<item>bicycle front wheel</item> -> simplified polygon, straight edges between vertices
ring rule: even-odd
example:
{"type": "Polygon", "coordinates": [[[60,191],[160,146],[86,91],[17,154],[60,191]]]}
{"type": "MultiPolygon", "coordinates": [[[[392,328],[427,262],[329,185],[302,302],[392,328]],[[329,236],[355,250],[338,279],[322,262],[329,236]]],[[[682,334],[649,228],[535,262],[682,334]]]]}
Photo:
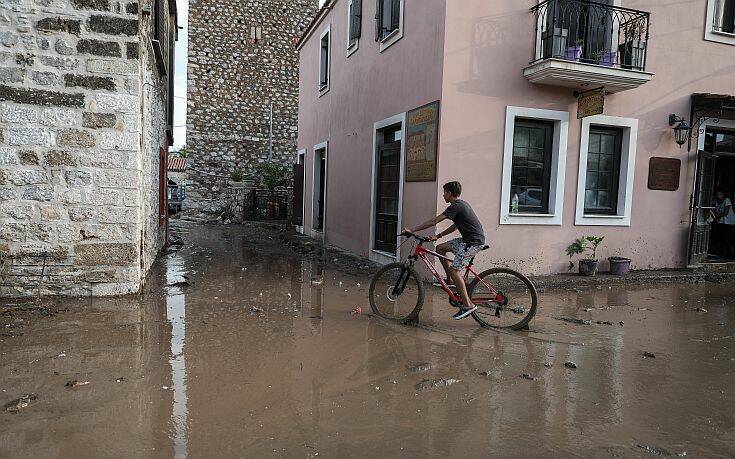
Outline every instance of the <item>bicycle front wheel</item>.
{"type": "Polygon", "coordinates": [[[369,300],[372,311],[378,316],[404,323],[410,322],[416,319],[423,304],[424,298],[423,284],[414,269],[399,263],[393,263],[385,266],[374,275],[369,290],[369,300]]]}
{"type": "Polygon", "coordinates": [[[473,281],[468,289],[469,295],[473,303],[477,306],[477,310],[471,315],[481,326],[517,330],[525,328],[535,315],[538,303],[538,297],[536,289],[532,282],[525,276],[513,270],[505,268],[493,268],[480,273],[473,281]]]}

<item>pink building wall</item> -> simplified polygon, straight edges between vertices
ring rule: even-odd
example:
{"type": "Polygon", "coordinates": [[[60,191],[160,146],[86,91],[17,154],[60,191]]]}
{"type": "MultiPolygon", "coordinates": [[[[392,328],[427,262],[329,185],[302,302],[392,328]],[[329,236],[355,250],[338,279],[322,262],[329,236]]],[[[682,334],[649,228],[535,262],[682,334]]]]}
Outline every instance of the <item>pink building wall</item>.
{"type": "MultiPolygon", "coordinates": [[[[371,197],[374,123],[441,98],[445,1],[441,0],[405,0],[404,37],[382,53],[374,39],[375,1],[363,1],[362,35],[357,52],[347,58],[347,0],[337,0],[328,14],[300,49],[300,92],[298,149],[306,149],[305,228],[307,234],[312,229],[311,200],[313,189],[313,146],[328,141],[326,219],[324,235],[329,243],[364,256],[370,255],[371,197]],[[328,25],[332,29],[330,91],[320,97],[317,89],[320,35],[328,25]]],[[[436,182],[406,183],[403,192],[403,224],[415,224],[435,211],[436,182]]]]}
{"type": "Polygon", "coordinates": [[[440,98],[442,105],[437,183],[405,183],[403,202],[403,225],[413,225],[445,209],[440,185],[453,179],[463,182],[463,198],[472,204],[482,221],[492,250],[478,258],[481,269],[496,264],[513,266],[530,274],[566,272],[569,261],[563,250],[574,238],[584,235],[602,235],[607,237],[598,254],[600,260],[616,254],[633,258],[633,268],[685,267],[690,220],[689,199],[692,191],[697,145],[696,138],[691,152],[677,146],[667,120],[670,112],[688,118],[692,92],[735,94],[735,46],[703,40],[707,0],[692,0],[674,3],[663,0],[622,0],[621,6],[651,12],[651,24],[646,71],[656,73],[652,80],[639,88],[607,95],[604,115],[638,119],[637,151],[630,226],[576,226],[575,215],[582,120],[576,120],[577,103],[570,88],[531,84],[522,75],[534,55],[535,21],[530,11],[536,0],[405,0],[404,38],[381,54],[373,37],[374,2],[363,2],[363,34],[358,52],[346,59],[346,0],[339,0],[301,49],[300,78],[299,149],[307,149],[305,199],[307,233],[311,229],[312,162],[314,145],[329,141],[326,239],[333,244],[359,254],[369,255],[374,123],[440,98]],[[506,109],[510,106],[569,112],[562,225],[500,225],[500,212],[506,109]],[[682,159],[680,185],[678,191],[655,191],[647,189],[648,163],[652,156],[682,159]],[[319,34],[330,23],[332,34],[331,90],[320,98],[317,89],[319,34]]]}
{"type": "MultiPolygon", "coordinates": [[[[689,202],[696,163],[696,139],[691,153],[675,144],[667,119],[671,112],[688,118],[692,92],[735,94],[735,46],[703,41],[707,0],[694,0],[672,3],[666,0],[623,0],[622,6],[651,12],[651,24],[646,71],[655,73],[653,79],[639,88],[609,95],[605,101],[605,115],[636,118],[639,124],[631,222],[630,227],[602,226],[575,226],[575,212],[581,120],[576,119],[577,104],[571,89],[531,84],[521,73],[533,58],[535,21],[529,10],[536,2],[529,0],[447,0],[445,55],[442,102],[443,110],[438,183],[458,179],[465,187],[464,198],[474,206],[483,223],[492,250],[482,259],[485,265],[497,263],[515,266],[526,272],[541,274],[566,271],[569,261],[563,250],[573,239],[582,235],[602,235],[606,238],[597,256],[602,260],[612,255],[629,256],[637,269],[685,266],[690,217],[689,202]],[[564,197],[563,221],[561,226],[500,225],[500,202],[506,106],[513,106],[568,111],[570,115],[564,197]],[[682,163],[679,191],[655,191],[647,189],[648,163],[651,156],[680,158],[682,163]],[[472,31],[479,24],[486,28],[480,41],[472,31]]],[[[440,195],[437,210],[444,208],[440,195]]]]}

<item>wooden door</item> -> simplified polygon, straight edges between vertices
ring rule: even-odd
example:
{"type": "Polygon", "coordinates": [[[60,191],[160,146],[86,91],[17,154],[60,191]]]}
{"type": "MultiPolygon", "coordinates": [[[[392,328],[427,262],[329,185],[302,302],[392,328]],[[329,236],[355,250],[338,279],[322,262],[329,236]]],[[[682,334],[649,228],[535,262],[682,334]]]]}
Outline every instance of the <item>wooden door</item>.
{"type": "Polygon", "coordinates": [[[303,205],[304,165],[302,164],[293,164],[293,197],[292,202],[293,224],[297,226],[303,226],[303,205]]]}
{"type": "Polygon", "coordinates": [[[711,226],[709,221],[710,213],[714,208],[713,201],[714,176],[716,161],[716,155],[710,152],[699,151],[696,172],[694,194],[691,199],[692,205],[691,222],[689,244],[689,265],[695,265],[703,262],[708,255],[711,226]]]}
{"type": "Polygon", "coordinates": [[[375,249],[390,253],[395,254],[397,246],[399,198],[400,174],[400,160],[401,142],[393,142],[382,145],[378,148],[375,218],[375,249]]]}

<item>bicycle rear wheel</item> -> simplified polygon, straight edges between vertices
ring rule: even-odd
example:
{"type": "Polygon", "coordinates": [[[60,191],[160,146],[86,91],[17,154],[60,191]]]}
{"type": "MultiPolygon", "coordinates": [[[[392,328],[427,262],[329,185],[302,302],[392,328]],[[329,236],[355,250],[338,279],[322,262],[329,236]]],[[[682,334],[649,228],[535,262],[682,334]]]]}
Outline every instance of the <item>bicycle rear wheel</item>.
{"type": "Polygon", "coordinates": [[[401,263],[393,263],[385,266],[374,275],[369,290],[369,300],[372,311],[378,316],[404,323],[410,322],[416,319],[423,304],[424,298],[423,284],[414,269],[401,263]]]}
{"type": "Polygon", "coordinates": [[[525,276],[513,270],[505,268],[493,268],[480,273],[473,281],[467,290],[473,303],[477,306],[477,310],[471,315],[481,326],[517,330],[525,328],[535,315],[538,303],[538,297],[536,289],[532,282],[525,276]]]}

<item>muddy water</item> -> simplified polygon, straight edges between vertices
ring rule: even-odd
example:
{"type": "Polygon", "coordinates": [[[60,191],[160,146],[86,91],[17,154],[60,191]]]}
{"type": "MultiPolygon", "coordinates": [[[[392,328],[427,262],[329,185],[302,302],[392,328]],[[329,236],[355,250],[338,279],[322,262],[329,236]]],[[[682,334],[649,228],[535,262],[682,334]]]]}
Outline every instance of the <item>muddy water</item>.
{"type": "Polygon", "coordinates": [[[149,291],[139,298],[63,301],[70,311],[51,318],[34,319],[19,337],[0,338],[0,405],[31,392],[39,397],[17,413],[0,412],[0,457],[342,457],[346,456],[469,457],[644,457],[666,454],[694,457],[732,457],[735,453],[735,291],[731,285],[704,284],[683,286],[606,288],[579,293],[543,293],[540,311],[529,332],[511,333],[480,329],[470,318],[455,323],[440,291],[428,295],[419,327],[403,327],[368,315],[367,278],[351,277],[294,256],[275,256],[253,250],[237,229],[182,227],[187,246],[162,258],[154,271],[149,291]],[[89,381],[88,385],[66,388],[70,380],[89,381]],[[571,323],[561,318],[590,320],[591,325],[571,323]],[[364,314],[349,314],[358,305],[364,314]]]}

